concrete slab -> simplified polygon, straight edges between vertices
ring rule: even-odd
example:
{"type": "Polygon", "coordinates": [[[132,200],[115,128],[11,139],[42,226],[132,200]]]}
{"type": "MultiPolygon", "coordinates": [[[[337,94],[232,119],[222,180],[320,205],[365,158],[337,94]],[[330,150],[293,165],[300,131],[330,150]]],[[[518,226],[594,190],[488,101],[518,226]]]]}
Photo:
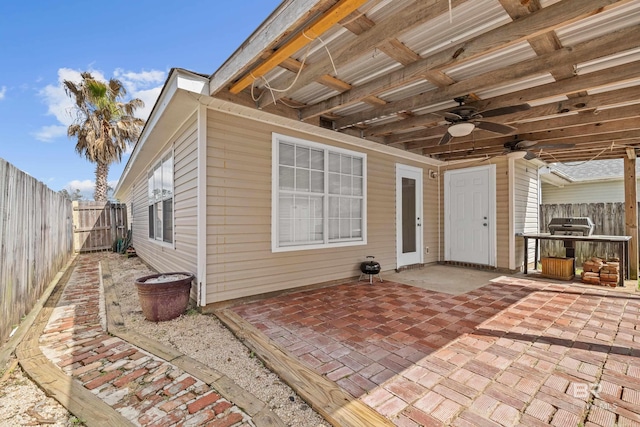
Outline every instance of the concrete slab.
{"type": "MultiPolygon", "coordinates": [[[[429,290],[455,295],[466,293],[481,287],[490,282],[505,276],[503,273],[487,271],[464,267],[445,265],[438,265],[434,264],[425,266],[421,268],[405,270],[400,272],[391,272],[383,273],[382,278],[387,280],[418,287],[429,290]]],[[[375,284],[380,283],[374,281],[375,284]]]]}

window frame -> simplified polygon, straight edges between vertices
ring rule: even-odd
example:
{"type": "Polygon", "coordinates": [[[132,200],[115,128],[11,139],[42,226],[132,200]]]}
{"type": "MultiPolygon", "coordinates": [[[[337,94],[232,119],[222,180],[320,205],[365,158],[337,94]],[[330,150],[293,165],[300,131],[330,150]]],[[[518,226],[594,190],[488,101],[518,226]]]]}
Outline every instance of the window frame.
{"type": "Polygon", "coordinates": [[[147,229],[147,239],[155,244],[171,248],[175,248],[175,163],[175,157],[174,148],[172,147],[162,154],[152,165],[148,170],[146,177],[147,181],[147,220],[148,224],[147,229]],[[155,199],[152,201],[149,195],[150,190],[149,185],[149,181],[153,178],[155,170],[159,168],[161,172],[160,180],[161,186],[164,180],[162,176],[163,163],[170,158],[171,160],[171,179],[170,183],[171,193],[171,197],[165,197],[161,195],[160,200],[156,201],[155,199]],[[172,210],[171,215],[171,242],[164,240],[164,203],[171,199],[172,210]],[[159,239],[156,235],[155,230],[156,226],[155,222],[155,218],[157,214],[156,207],[158,203],[162,204],[163,226],[162,230],[162,235],[159,239]],[[150,228],[152,223],[152,218],[150,214],[150,208],[154,207],[153,214],[154,237],[150,236],[151,232],[150,228]]]}
{"type": "MultiPolygon", "coordinates": [[[[334,146],[276,133],[272,133],[272,187],[271,202],[272,206],[271,221],[271,240],[272,252],[284,252],[367,245],[367,154],[334,146]],[[308,193],[320,195],[323,200],[323,243],[281,245],[279,241],[280,231],[280,181],[280,143],[288,143],[324,152],[324,164],[323,175],[324,181],[322,193],[308,193]],[[361,238],[337,241],[330,241],[329,232],[329,197],[338,195],[329,193],[329,153],[336,154],[343,154],[361,159],[362,165],[362,176],[361,215],[361,238]]],[[[285,194],[295,193],[295,189],[290,193],[285,190],[285,194]]]]}

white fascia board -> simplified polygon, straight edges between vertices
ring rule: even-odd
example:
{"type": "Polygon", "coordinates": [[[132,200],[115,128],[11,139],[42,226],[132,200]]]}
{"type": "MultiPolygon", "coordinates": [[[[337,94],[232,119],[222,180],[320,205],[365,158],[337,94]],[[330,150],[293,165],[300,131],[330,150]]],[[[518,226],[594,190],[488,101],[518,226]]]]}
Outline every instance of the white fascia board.
{"type": "Polygon", "coordinates": [[[557,172],[552,170],[547,173],[543,173],[545,172],[542,168],[540,171],[540,180],[545,183],[559,187],[563,187],[566,185],[571,184],[572,181],[565,176],[557,173],[557,172]]]}
{"type": "Polygon", "coordinates": [[[172,70],[159,96],[135,146],[132,153],[127,162],[114,191],[114,196],[117,198],[132,169],[140,152],[149,139],[149,135],[152,133],[174,98],[178,90],[182,90],[200,95],[208,93],[208,78],[180,69],[172,69],[172,70]]]}
{"type": "Polygon", "coordinates": [[[427,157],[407,151],[401,150],[372,141],[359,138],[346,134],[314,125],[301,121],[297,121],[284,117],[216,98],[208,97],[201,97],[200,102],[215,110],[241,117],[243,117],[262,122],[309,134],[311,139],[315,136],[337,141],[358,148],[363,148],[399,158],[417,162],[423,164],[437,167],[446,164],[445,162],[427,157]]]}
{"type": "Polygon", "coordinates": [[[320,1],[316,0],[289,0],[283,2],[225,62],[210,78],[210,94],[214,94],[233,80],[242,69],[256,60],[270,45],[275,40],[279,40],[289,30],[291,26],[305,16],[320,1]]]}

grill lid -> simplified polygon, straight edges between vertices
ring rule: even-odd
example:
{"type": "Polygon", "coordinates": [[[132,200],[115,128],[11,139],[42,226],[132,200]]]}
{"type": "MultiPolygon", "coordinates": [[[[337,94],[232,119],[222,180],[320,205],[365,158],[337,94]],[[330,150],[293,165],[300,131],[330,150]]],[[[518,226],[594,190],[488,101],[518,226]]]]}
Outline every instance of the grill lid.
{"type": "Polygon", "coordinates": [[[549,230],[552,235],[580,235],[587,236],[592,235],[594,228],[594,224],[590,217],[565,217],[563,218],[552,218],[548,226],[549,230]]]}

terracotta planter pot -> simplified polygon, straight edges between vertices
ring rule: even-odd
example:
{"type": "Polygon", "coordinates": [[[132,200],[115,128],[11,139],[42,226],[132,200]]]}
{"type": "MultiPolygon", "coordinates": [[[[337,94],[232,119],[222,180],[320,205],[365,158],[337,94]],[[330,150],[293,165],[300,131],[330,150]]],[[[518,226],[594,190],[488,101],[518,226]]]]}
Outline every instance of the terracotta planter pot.
{"type": "Polygon", "coordinates": [[[194,275],[187,272],[175,272],[171,273],[155,274],[139,278],[135,281],[142,310],[146,319],[154,322],[170,320],[175,318],[184,313],[188,305],[191,285],[194,275]]]}

